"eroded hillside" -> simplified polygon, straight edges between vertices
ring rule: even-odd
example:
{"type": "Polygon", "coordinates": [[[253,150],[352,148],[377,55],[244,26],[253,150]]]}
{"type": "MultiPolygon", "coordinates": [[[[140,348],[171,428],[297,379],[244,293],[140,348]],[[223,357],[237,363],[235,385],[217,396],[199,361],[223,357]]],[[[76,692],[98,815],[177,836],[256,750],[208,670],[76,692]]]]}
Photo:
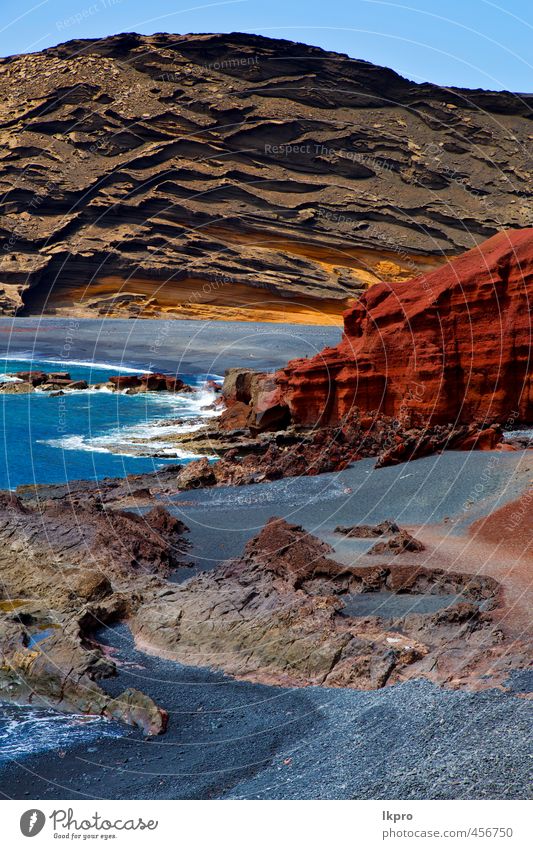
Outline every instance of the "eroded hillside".
{"type": "Polygon", "coordinates": [[[342,311],[371,283],[406,279],[432,268],[504,228],[532,225],[530,164],[532,97],[416,85],[384,68],[305,45],[242,34],[177,36],[124,34],[99,41],[73,41],[44,52],[0,60],[0,165],[1,197],[0,308],[4,313],[190,317],[340,323],[342,311]]]}

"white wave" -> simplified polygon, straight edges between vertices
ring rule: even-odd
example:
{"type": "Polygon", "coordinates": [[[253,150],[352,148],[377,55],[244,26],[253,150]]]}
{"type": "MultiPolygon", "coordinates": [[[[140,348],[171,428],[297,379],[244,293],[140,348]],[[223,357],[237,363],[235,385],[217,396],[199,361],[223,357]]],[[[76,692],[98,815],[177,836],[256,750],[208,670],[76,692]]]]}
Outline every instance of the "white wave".
{"type": "MultiPolygon", "coordinates": [[[[116,391],[110,387],[104,384],[96,386],[90,386],[86,389],[73,389],[66,387],[61,387],[60,390],[63,395],[74,395],[99,394],[101,393],[106,394],[121,395],[126,393],[123,391],[116,391]]],[[[40,386],[34,387],[34,394],[35,394],[47,397],[54,397],[50,390],[45,390],[40,386]]]]}
{"type": "Polygon", "coordinates": [[[99,739],[101,737],[118,737],[124,734],[123,727],[99,716],[71,714],[63,715],[44,708],[30,708],[0,704],[0,761],[19,758],[25,755],[68,746],[75,742],[99,739]]]}
{"type": "Polygon", "coordinates": [[[104,370],[121,373],[141,374],[149,374],[154,373],[149,369],[145,369],[139,366],[137,367],[132,367],[121,365],[116,365],[108,363],[102,363],[90,361],[61,360],[53,359],[39,359],[38,362],[53,364],[61,364],[65,366],[77,366],[92,369],[104,370]]]}
{"type": "Polygon", "coordinates": [[[62,365],[66,371],[67,367],[74,366],[84,367],[90,369],[106,370],[119,373],[144,374],[152,374],[153,370],[139,366],[135,367],[90,361],[84,361],[48,358],[44,358],[39,356],[22,356],[15,354],[10,355],[0,355],[0,361],[8,361],[28,363],[34,363],[37,369],[39,364],[44,363],[49,364],[62,365]]]}
{"type": "Polygon", "coordinates": [[[71,435],[71,436],[48,440],[39,440],[38,442],[54,447],[61,448],[64,450],[91,451],[97,453],[109,453],[108,449],[94,444],[94,440],[87,440],[83,435],[71,435]]]}
{"type": "Polygon", "coordinates": [[[10,374],[5,374],[0,373],[0,382],[3,383],[10,383],[23,382],[22,379],[10,374]]]}
{"type": "Polygon", "coordinates": [[[201,455],[180,449],[171,442],[160,441],[154,440],[147,444],[145,453],[139,453],[144,444],[126,443],[119,435],[113,438],[109,436],[103,437],[85,437],[81,435],[72,435],[64,438],[41,441],[48,445],[65,450],[81,451],[95,453],[112,454],[116,456],[147,458],[164,455],[173,458],[187,460],[198,459],[201,455]]]}
{"type": "MultiPolygon", "coordinates": [[[[170,437],[199,430],[206,420],[219,415],[220,409],[205,409],[212,406],[217,394],[204,385],[192,393],[171,393],[151,392],[134,395],[130,397],[149,401],[152,409],[154,405],[166,408],[161,411],[163,418],[152,418],[122,427],[115,428],[107,433],[94,435],[73,434],[40,442],[65,451],[83,451],[113,454],[117,456],[142,457],[166,456],[173,458],[187,460],[196,459],[204,455],[182,449],[170,437]]],[[[86,390],[62,390],[67,394],[81,394],[93,392],[115,392],[107,387],[103,386],[97,390],[90,388],[86,390]]]]}

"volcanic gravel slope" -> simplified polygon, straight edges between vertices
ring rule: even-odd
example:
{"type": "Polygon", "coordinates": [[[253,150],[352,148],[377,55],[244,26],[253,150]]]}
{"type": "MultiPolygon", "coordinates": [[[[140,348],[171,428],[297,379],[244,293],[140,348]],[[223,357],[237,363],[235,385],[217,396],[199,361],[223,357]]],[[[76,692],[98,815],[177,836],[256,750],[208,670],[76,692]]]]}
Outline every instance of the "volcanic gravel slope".
{"type": "Polygon", "coordinates": [[[503,228],[530,226],[532,182],[528,164],[532,97],[413,84],[390,70],[302,44],[235,33],[222,35],[121,34],[101,40],[73,41],[42,52],[0,59],[0,173],[3,252],[0,261],[0,308],[5,314],[72,311],[85,314],[236,318],[335,323],[349,302],[375,280],[403,280],[431,268],[503,228]]]}

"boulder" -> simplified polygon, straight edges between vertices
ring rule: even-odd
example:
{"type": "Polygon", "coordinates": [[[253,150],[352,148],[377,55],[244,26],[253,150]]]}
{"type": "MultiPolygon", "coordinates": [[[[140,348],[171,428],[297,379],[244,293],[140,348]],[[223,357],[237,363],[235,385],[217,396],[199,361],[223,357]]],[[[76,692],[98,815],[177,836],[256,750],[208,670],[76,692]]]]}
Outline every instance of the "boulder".
{"type": "Polygon", "coordinates": [[[217,480],[213,466],[206,457],[189,463],[179,472],[178,479],[178,487],[184,489],[191,489],[211,486],[216,484],[217,480]]]}
{"type": "Polygon", "coordinates": [[[108,381],[114,389],[119,390],[137,387],[141,386],[141,379],[139,375],[125,374],[121,374],[123,375],[111,376],[108,381]]]}
{"type": "Polygon", "coordinates": [[[252,382],[257,379],[258,374],[251,369],[232,368],[227,370],[226,369],[222,390],[223,395],[226,403],[238,402],[249,404],[252,398],[252,382]]]}
{"type": "Polygon", "coordinates": [[[157,705],[149,696],[134,688],[127,688],[122,694],[108,702],[104,709],[104,714],[110,718],[117,719],[140,728],[148,737],[164,733],[168,723],[168,713],[157,705]]]}
{"type": "Polygon", "coordinates": [[[167,389],[167,377],[160,373],[151,373],[147,374],[144,374],[140,376],[141,387],[147,391],[159,391],[167,389]]]}
{"type": "Polygon", "coordinates": [[[475,450],[493,450],[503,441],[503,434],[501,430],[497,425],[480,430],[476,430],[471,434],[458,441],[454,447],[458,450],[466,451],[475,450]]]}
{"type": "Polygon", "coordinates": [[[376,525],[337,526],[333,532],[350,537],[361,538],[372,538],[400,533],[400,527],[394,522],[390,520],[386,520],[376,525]]]}
{"type": "Polygon", "coordinates": [[[16,382],[7,381],[5,382],[0,382],[0,394],[26,394],[34,391],[34,385],[29,382],[20,381],[16,382]]]}
{"type": "Polygon", "coordinates": [[[247,428],[254,419],[253,411],[249,404],[239,401],[235,401],[222,412],[218,420],[218,424],[221,430],[226,431],[241,430],[239,429],[247,428]]]}
{"type": "Polygon", "coordinates": [[[194,391],[191,386],[187,384],[181,379],[177,377],[166,375],[165,378],[165,389],[170,392],[190,392],[194,391]]]}
{"type": "Polygon", "coordinates": [[[368,554],[373,555],[389,554],[398,555],[407,552],[419,552],[425,550],[425,546],[421,542],[404,530],[400,530],[398,533],[394,533],[388,540],[376,543],[369,551],[368,554]]]}
{"type": "Polygon", "coordinates": [[[41,371],[23,371],[15,373],[15,375],[19,380],[30,383],[33,386],[38,386],[44,383],[48,380],[48,375],[41,371]]]}

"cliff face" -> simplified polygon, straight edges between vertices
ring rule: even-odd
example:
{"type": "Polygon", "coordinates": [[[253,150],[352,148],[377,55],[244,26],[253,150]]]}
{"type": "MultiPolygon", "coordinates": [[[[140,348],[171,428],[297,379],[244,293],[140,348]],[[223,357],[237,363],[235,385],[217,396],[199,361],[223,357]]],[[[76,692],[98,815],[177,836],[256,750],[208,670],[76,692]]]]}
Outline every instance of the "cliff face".
{"type": "Polygon", "coordinates": [[[412,84],[392,71],[305,45],[242,34],[177,36],[124,34],[99,41],[73,41],[41,53],[0,59],[0,174],[1,196],[0,308],[3,312],[240,318],[321,322],[339,321],[343,310],[372,283],[402,281],[431,269],[503,228],[532,225],[529,160],[531,97],[412,84]]]}
{"type": "Polygon", "coordinates": [[[353,308],[345,312],[345,333],[337,348],[326,349],[310,360],[295,360],[277,375],[278,392],[276,404],[288,404],[293,422],[305,424],[334,424],[356,408],[408,420],[439,424],[451,422],[502,423],[533,422],[532,353],[533,255],[533,228],[502,232],[438,270],[405,283],[381,284],[372,287],[353,308]]]}

